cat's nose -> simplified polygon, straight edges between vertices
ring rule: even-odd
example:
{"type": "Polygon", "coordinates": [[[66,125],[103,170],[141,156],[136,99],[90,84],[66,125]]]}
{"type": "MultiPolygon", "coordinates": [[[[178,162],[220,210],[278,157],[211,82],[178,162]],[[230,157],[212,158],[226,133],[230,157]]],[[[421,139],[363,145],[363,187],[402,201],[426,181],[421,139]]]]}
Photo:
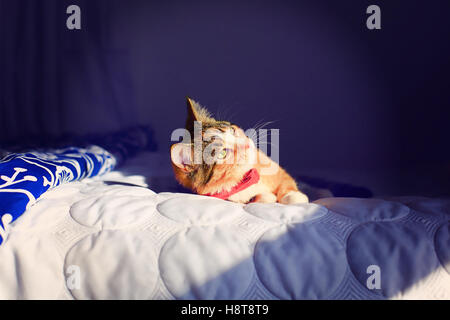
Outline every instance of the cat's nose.
{"type": "Polygon", "coordinates": [[[253,148],[251,149],[255,148],[255,144],[253,140],[249,138],[248,137],[247,142],[248,148],[253,148]]]}
{"type": "Polygon", "coordinates": [[[247,139],[239,146],[243,149],[246,150],[250,148],[254,145],[252,140],[251,139],[247,139]]]}

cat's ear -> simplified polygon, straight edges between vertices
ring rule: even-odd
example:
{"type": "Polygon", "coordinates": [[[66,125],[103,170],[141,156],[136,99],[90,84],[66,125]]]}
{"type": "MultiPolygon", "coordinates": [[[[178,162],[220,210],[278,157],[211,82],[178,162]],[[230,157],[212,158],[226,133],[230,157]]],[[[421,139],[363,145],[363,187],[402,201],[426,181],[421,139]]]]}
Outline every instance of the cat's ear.
{"type": "Polygon", "coordinates": [[[187,113],[186,128],[189,132],[193,132],[194,122],[195,121],[203,122],[207,122],[214,121],[207,109],[206,109],[200,105],[200,104],[189,97],[186,97],[187,107],[187,113]]]}
{"type": "Polygon", "coordinates": [[[193,159],[192,154],[192,149],[190,144],[181,143],[177,143],[171,146],[171,159],[174,165],[175,165],[179,168],[187,172],[192,170],[193,159]]]}
{"type": "Polygon", "coordinates": [[[200,121],[199,118],[198,110],[199,104],[193,100],[189,97],[186,97],[187,109],[187,121],[193,122],[196,121],[200,121]]]}

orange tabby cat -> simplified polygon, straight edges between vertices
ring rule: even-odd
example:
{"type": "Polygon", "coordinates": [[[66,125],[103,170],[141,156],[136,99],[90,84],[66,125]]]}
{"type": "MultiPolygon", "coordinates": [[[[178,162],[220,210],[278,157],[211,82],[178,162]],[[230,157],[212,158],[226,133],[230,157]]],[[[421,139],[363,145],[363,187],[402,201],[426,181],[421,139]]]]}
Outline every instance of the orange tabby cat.
{"type": "Polygon", "coordinates": [[[190,189],[201,195],[206,195],[240,203],[256,202],[292,204],[308,202],[307,196],[298,190],[297,184],[291,176],[263,152],[254,146],[253,140],[247,137],[242,129],[229,122],[215,120],[207,110],[191,99],[187,97],[188,113],[186,128],[190,135],[187,142],[175,143],[171,148],[171,158],[175,176],[178,182],[185,187],[190,189]]]}

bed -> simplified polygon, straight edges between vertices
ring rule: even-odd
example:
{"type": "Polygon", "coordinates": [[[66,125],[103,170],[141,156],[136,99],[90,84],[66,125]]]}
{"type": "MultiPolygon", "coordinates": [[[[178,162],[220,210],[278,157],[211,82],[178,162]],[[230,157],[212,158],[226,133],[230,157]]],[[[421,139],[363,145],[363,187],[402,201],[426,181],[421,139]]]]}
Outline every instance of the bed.
{"type": "Polygon", "coordinates": [[[175,185],[164,154],[142,151],[116,169],[111,161],[104,161],[110,170],[78,179],[69,179],[45,191],[16,218],[3,219],[3,227],[8,233],[0,247],[0,299],[287,299],[450,299],[450,200],[415,197],[371,199],[337,197],[320,199],[308,204],[289,205],[252,203],[245,205],[179,191],[175,185]]]}

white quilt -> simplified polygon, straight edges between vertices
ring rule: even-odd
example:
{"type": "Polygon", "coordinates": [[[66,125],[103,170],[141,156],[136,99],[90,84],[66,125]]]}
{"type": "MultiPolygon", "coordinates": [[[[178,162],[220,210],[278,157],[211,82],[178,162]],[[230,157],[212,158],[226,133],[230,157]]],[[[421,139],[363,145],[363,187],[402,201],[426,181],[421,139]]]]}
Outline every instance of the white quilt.
{"type": "MultiPolygon", "coordinates": [[[[0,299],[386,299],[450,299],[450,200],[421,198],[373,199],[330,198],[303,205],[257,204],[242,205],[208,197],[178,193],[156,193],[146,187],[106,183],[112,180],[145,186],[144,177],[113,172],[106,176],[63,185],[47,193],[19,219],[13,223],[7,240],[0,248],[0,299]]],[[[129,172],[140,172],[137,163],[131,165],[129,172]]]]}

